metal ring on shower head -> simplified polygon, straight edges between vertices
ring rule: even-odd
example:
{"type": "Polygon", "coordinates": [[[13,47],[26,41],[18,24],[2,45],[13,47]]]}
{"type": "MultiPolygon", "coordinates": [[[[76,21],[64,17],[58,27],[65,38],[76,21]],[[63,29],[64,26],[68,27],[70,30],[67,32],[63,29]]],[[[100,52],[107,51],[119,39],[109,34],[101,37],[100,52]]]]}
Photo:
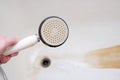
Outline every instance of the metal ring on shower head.
{"type": "Polygon", "coordinates": [[[43,20],[39,27],[39,29],[38,33],[41,41],[45,44],[51,47],[57,47],[61,45],[67,40],[69,33],[68,25],[66,23],[62,18],[56,16],[52,16],[50,17],[49,17],[43,20]]]}

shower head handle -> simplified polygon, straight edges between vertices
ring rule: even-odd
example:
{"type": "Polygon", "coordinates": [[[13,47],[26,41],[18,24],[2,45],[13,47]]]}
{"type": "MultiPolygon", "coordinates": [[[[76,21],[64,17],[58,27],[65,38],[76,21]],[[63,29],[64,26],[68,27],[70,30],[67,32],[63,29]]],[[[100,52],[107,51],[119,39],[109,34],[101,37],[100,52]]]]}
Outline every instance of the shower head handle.
{"type": "Polygon", "coordinates": [[[28,37],[27,37],[21,40],[15,45],[11,47],[8,48],[4,53],[4,55],[9,55],[15,52],[21,51],[22,50],[33,46],[37,43],[39,42],[39,38],[38,35],[33,35],[28,37]]]}

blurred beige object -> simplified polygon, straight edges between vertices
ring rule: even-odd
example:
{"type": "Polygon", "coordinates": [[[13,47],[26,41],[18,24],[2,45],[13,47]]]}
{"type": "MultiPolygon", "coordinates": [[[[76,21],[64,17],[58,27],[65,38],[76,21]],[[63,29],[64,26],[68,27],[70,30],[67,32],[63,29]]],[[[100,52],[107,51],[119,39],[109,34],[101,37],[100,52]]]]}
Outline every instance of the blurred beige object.
{"type": "Polygon", "coordinates": [[[115,46],[107,48],[100,49],[93,51],[89,52],[86,54],[84,60],[85,58],[85,62],[87,62],[87,64],[93,67],[100,68],[120,68],[120,45],[116,46],[115,46]]]}

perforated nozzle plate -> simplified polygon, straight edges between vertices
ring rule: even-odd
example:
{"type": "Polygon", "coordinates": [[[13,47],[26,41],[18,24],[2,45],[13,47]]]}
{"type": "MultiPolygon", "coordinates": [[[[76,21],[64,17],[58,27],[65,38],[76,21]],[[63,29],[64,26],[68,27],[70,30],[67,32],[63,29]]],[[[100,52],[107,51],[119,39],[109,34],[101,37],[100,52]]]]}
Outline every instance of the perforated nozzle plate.
{"type": "Polygon", "coordinates": [[[58,17],[54,16],[50,17],[49,17],[44,20],[43,21],[40,25],[39,30],[39,34],[40,38],[43,42],[44,43],[49,46],[54,47],[60,46],[61,45],[67,40],[69,32],[68,27],[65,21],[62,19],[58,17]]]}

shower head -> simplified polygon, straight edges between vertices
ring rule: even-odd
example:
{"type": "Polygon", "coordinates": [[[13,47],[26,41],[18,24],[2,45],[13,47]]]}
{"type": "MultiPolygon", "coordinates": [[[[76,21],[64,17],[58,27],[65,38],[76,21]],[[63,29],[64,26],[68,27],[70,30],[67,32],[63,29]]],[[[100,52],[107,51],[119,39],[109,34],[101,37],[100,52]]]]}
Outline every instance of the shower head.
{"type": "Polygon", "coordinates": [[[32,46],[39,42],[40,40],[45,44],[51,47],[57,47],[63,44],[67,39],[69,34],[69,30],[67,25],[65,21],[61,18],[56,16],[51,16],[49,17],[48,17],[42,21],[39,27],[38,31],[38,35],[36,35],[30,36],[21,40],[15,45],[11,47],[5,51],[4,55],[8,55],[14,53],[32,46]]]}
{"type": "Polygon", "coordinates": [[[38,30],[39,34],[40,40],[45,44],[51,47],[57,47],[61,45],[67,40],[69,32],[68,27],[65,21],[61,18],[54,16],[50,16],[52,17],[49,17],[43,20],[39,27],[39,32],[38,30]]]}

